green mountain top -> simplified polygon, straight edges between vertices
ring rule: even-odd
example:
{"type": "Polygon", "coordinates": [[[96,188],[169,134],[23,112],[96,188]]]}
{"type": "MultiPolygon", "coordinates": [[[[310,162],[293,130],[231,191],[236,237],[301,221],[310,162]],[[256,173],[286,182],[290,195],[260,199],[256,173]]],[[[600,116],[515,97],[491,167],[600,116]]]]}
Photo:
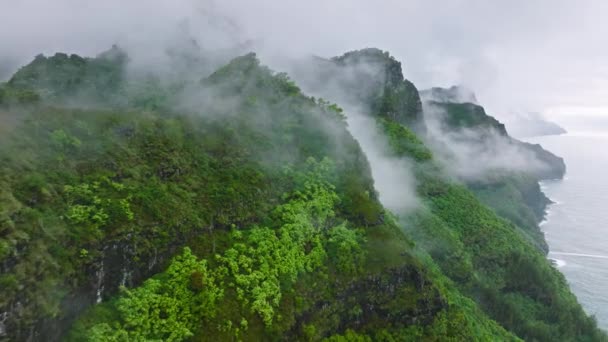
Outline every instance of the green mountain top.
{"type": "MultiPolygon", "coordinates": [[[[427,141],[423,110],[417,89],[401,75],[401,64],[381,50],[367,49],[308,64],[305,70],[317,70],[301,88],[284,73],[275,73],[252,54],[238,57],[209,75],[182,80],[153,73],[131,77],[129,59],[116,48],[93,59],[71,56],[38,57],[0,88],[1,145],[0,160],[0,340],[136,341],[141,340],[326,340],[330,341],[475,340],[575,340],[604,341],[607,337],[583,311],[560,274],[517,220],[519,208],[505,213],[497,209],[506,201],[501,191],[472,192],[473,185],[452,176],[427,141]],[[411,211],[390,213],[380,202],[368,157],[345,122],[353,105],[374,120],[391,157],[401,160],[403,177],[413,177],[419,206],[411,211]],[[316,84],[316,99],[301,91],[316,84]],[[346,102],[343,106],[317,97],[321,95],[346,102]],[[493,210],[484,204],[497,201],[493,210]]],[[[462,122],[474,122],[467,111],[461,111],[462,122]]],[[[517,193],[527,190],[529,183],[522,181],[517,193]]],[[[496,174],[495,184],[504,184],[504,176],[496,174]]],[[[529,195],[530,205],[539,204],[529,195]]]]}

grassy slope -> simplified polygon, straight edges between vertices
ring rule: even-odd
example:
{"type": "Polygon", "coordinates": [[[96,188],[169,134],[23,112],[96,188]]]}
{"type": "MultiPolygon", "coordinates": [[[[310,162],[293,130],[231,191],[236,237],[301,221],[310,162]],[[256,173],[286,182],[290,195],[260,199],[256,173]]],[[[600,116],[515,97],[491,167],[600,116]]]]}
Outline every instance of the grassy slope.
{"type": "Polygon", "coordinates": [[[0,152],[2,163],[0,228],[1,308],[10,313],[6,323],[12,339],[38,338],[57,339],[76,317],[81,317],[69,337],[76,340],[135,337],[164,338],[224,339],[234,335],[250,339],[307,336],[314,340],[334,334],[360,334],[379,338],[478,339],[508,339],[513,337],[487,317],[446,278],[429,258],[412,254],[413,245],[378,203],[365,157],[347,130],[338,108],[306,97],[283,75],[275,75],[250,55],[237,59],[202,82],[198,91],[213,89],[221,106],[203,106],[182,116],[171,111],[172,91],[159,88],[134,99],[114,90],[128,88],[111,82],[110,94],[94,100],[111,99],[109,109],[67,109],[61,107],[72,95],[73,83],[97,89],[103,82],[87,82],[88,78],[106,80],[87,66],[92,61],[70,58],[79,63],[76,69],[64,65],[66,57],[37,61],[36,72],[21,70],[26,79],[15,78],[4,93],[28,92],[29,86],[44,94],[28,107],[11,95],[4,98],[3,122],[15,122],[14,133],[3,142],[0,152]],[[80,316],[82,311],[93,304],[101,281],[105,303],[80,316]],[[136,288],[115,297],[121,284],[136,288]],[[90,76],[79,78],[70,73],[75,71],[90,76]],[[44,82],[36,83],[41,72],[44,82]]]}
{"type": "MultiPolygon", "coordinates": [[[[494,206],[495,211],[485,206],[466,186],[449,179],[435,164],[429,151],[412,131],[425,132],[419,121],[418,94],[415,88],[405,89],[399,86],[403,81],[400,64],[386,53],[371,48],[349,53],[333,59],[334,66],[323,65],[338,79],[346,95],[358,94],[349,101],[377,118],[379,127],[384,129],[390,146],[394,155],[413,160],[419,194],[426,204],[426,209],[404,218],[402,223],[414,241],[440,265],[442,272],[455,282],[461,291],[476,302],[486,313],[510,331],[525,339],[549,341],[560,340],[605,340],[606,336],[596,328],[595,322],[585,314],[570,291],[562,275],[549,264],[543,253],[544,240],[529,215],[538,216],[543,199],[527,193],[530,184],[529,177],[525,179],[498,177],[499,189],[493,189],[485,184],[475,190],[486,203],[494,206]],[[518,218],[528,225],[520,227],[498,216],[497,212],[514,221],[518,218]],[[408,99],[409,103],[398,101],[392,96],[397,90],[406,92],[399,100],[408,99]],[[511,205],[517,194],[525,200],[516,206],[511,205]],[[363,76],[376,82],[371,84],[360,82],[363,76]]],[[[509,140],[504,126],[484,112],[484,108],[473,104],[434,103],[447,111],[446,129],[458,130],[464,128],[493,129],[509,140]]],[[[537,146],[530,146],[511,139],[510,143],[529,149],[552,166],[548,173],[532,176],[537,178],[563,175],[565,168],[561,159],[537,146]]],[[[325,81],[328,73],[322,72],[317,78],[325,81]]],[[[336,94],[330,86],[327,94],[336,94]]]]}
{"type": "MultiPolygon", "coordinates": [[[[407,128],[383,121],[391,146],[420,146],[406,149],[395,148],[395,154],[420,161],[416,166],[420,193],[427,203],[428,210],[411,216],[405,220],[406,227],[420,247],[427,251],[440,266],[443,272],[449,277],[492,318],[509,330],[526,340],[552,341],[559,340],[606,340],[606,335],[598,330],[594,320],[587,317],[571,292],[562,274],[552,267],[541,252],[519,228],[499,217],[490,209],[486,207],[464,186],[446,180],[431,162],[419,163],[429,158],[419,152],[423,147],[407,128]]],[[[496,195],[501,195],[500,191],[494,194],[486,193],[487,201],[501,201],[496,195]]]]}
{"type": "MultiPolygon", "coordinates": [[[[32,331],[59,337],[77,314],[81,318],[70,333],[70,339],[117,340],[144,338],[214,340],[236,337],[245,339],[352,338],[383,340],[495,340],[516,339],[489,317],[525,340],[605,340],[581,309],[562,277],[515,227],[484,206],[463,186],[446,180],[432,162],[432,156],[411,131],[388,117],[380,121],[396,154],[415,160],[419,191],[429,208],[405,219],[406,235],[378,203],[365,157],[347,130],[337,107],[305,97],[290,80],[261,66],[253,55],[241,57],[203,81],[199,92],[213,89],[223,106],[202,107],[183,116],[172,112],[172,91],[157,87],[153,92],[137,92],[136,100],[111,91],[112,110],[79,110],[45,107],[44,102],[59,105],[69,92],[43,92],[43,104],[24,108],[16,95],[29,92],[26,81],[18,90],[5,85],[3,122],[15,122],[14,134],[2,144],[1,231],[1,307],[11,312],[8,323],[15,339],[23,339],[32,331]],[[104,302],[81,316],[79,311],[93,303],[101,263],[106,268],[104,302]],[[136,288],[116,296],[125,269],[132,271],[125,284],[136,288]]],[[[72,89],[52,83],[52,89],[72,89]]],[[[65,83],[75,78],[59,77],[65,83]]]]}

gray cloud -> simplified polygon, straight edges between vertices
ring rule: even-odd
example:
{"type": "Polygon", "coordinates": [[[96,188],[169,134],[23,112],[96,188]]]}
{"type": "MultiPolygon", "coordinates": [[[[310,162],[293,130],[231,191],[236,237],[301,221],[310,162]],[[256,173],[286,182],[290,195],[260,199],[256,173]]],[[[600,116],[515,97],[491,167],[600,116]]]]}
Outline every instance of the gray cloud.
{"type": "Polygon", "coordinates": [[[298,60],[288,59],[282,59],[280,64],[286,68],[305,93],[337,103],[342,107],[347,119],[348,130],[359,143],[369,162],[374,182],[374,187],[378,192],[380,201],[388,209],[397,214],[407,214],[422,206],[416,192],[416,181],[413,174],[411,161],[405,158],[397,157],[393,154],[386,135],[378,126],[376,119],[370,111],[369,106],[361,97],[365,98],[371,93],[377,90],[378,84],[385,84],[384,66],[378,64],[371,61],[361,60],[355,63],[338,67],[331,61],[312,57],[298,60]],[[361,84],[362,79],[366,80],[367,84],[361,84]],[[328,73],[333,77],[327,78],[328,73]]]}
{"type": "Polygon", "coordinates": [[[407,159],[390,156],[390,149],[386,140],[386,135],[378,130],[375,119],[358,111],[351,108],[346,110],[348,118],[349,131],[356,138],[367,157],[370,164],[372,174],[374,181],[374,185],[378,192],[380,200],[384,206],[393,212],[400,214],[409,213],[413,210],[419,208],[421,204],[416,194],[416,185],[412,170],[412,166],[407,159]]]}
{"type": "Polygon", "coordinates": [[[491,176],[493,172],[522,172],[536,174],[550,172],[550,166],[538,158],[533,151],[492,128],[487,127],[454,129],[446,127],[445,120],[446,113],[442,108],[428,103],[424,103],[425,120],[428,131],[426,141],[433,151],[438,161],[447,167],[444,169],[454,176],[468,181],[481,180],[491,176]]]}
{"type": "Polygon", "coordinates": [[[328,1],[224,0],[220,1],[168,0],[95,1],[91,0],[0,0],[2,29],[0,35],[0,76],[5,76],[19,63],[24,63],[40,52],[49,53],[63,51],[94,55],[114,43],[132,47],[138,57],[152,63],[161,56],[159,47],[170,44],[180,27],[187,26],[190,33],[205,47],[214,48],[246,43],[260,52],[262,57],[269,64],[276,55],[296,56],[309,53],[324,56],[338,55],[348,50],[374,46],[387,50],[403,62],[405,74],[421,88],[462,84],[474,89],[480,102],[499,117],[513,108],[523,108],[551,113],[566,107],[593,106],[608,106],[608,64],[608,47],[604,42],[608,29],[603,23],[608,4],[600,0],[577,2],[562,0],[491,2],[479,0],[440,1],[436,0],[385,1],[339,0],[328,1]]]}

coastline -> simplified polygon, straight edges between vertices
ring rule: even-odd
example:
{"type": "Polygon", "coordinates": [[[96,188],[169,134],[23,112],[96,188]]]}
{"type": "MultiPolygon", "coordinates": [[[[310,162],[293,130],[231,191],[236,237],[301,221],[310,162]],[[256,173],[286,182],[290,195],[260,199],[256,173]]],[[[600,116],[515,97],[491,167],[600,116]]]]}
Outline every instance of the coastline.
{"type": "Polygon", "coordinates": [[[547,196],[546,188],[547,188],[546,182],[554,182],[567,180],[565,176],[564,178],[560,179],[542,180],[538,182],[541,191],[544,196],[550,200],[545,207],[543,216],[541,220],[538,224],[538,228],[542,233],[548,248],[546,257],[557,270],[567,265],[566,261],[562,259],[555,258],[550,256],[552,254],[551,247],[545,238],[548,232],[543,228],[549,221],[552,214],[552,210],[554,205],[560,205],[561,203],[547,196]]]}
{"type": "Polygon", "coordinates": [[[598,131],[589,132],[575,131],[560,136],[531,138],[529,142],[540,144],[563,157],[568,164],[567,173],[561,181],[553,180],[544,180],[539,182],[540,190],[553,202],[546,207],[545,216],[539,221],[539,228],[546,240],[549,248],[546,257],[550,262],[565,278],[572,292],[587,314],[595,316],[600,329],[608,332],[608,249],[608,236],[605,232],[608,228],[608,218],[604,214],[608,200],[608,183],[601,178],[608,167],[608,158],[601,151],[608,148],[608,131],[598,131]]]}

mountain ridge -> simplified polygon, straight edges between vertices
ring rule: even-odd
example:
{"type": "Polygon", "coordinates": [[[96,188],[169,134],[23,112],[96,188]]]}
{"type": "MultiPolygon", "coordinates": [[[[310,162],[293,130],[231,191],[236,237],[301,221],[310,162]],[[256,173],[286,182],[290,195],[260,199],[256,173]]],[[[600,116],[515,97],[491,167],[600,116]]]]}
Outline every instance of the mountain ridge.
{"type": "MultiPolygon", "coordinates": [[[[0,88],[3,121],[20,116],[13,134],[0,151],[3,161],[0,222],[2,230],[0,309],[5,314],[1,339],[36,340],[43,336],[51,340],[197,339],[206,340],[281,338],[387,340],[401,339],[552,340],[556,338],[600,340],[607,338],[581,310],[564,279],[513,218],[521,214],[521,208],[506,213],[481,204],[500,197],[484,187],[486,199],[469,191],[474,187],[450,176],[435,151],[422,137],[430,132],[424,122],[424,110],[416,87],[402,77],[401,64],[379,49],[365,49],[327,60],[307,84],[330,84],[318,90],[332,96],[337,85],[348,107],[354,105],[375,121],[393,156],[411,166],[422,207],[411,212],[389,213],[379,199],[367,153],[350,132],[345,120],[352,113],[324,99],[308,97],[287,75],[264,67],[254,53],[238,57],[200,81],[168,86],[154,78],[130,80],[108,77],[102,67],[91,73],[62,63],[81,65],[82,60],[61,55],[36,62],[52,63],[43,73],[24,71],[0,88]],[[74,81],[102,91],[98,94],[72,92],[74,81]],[[83,103],[75,100],[89,99],[90,108],[73,109],[83,103]],[[70,301],[79,292],[87,299],[70,301]],[[43,282],[29,278],[34,272],[43,282]]],[[[503,176],[494,174],[496,182],[507,187],[503,176]]],[[[524,182],[514,193],[522,193],[530,187],[524,182]]]]}

